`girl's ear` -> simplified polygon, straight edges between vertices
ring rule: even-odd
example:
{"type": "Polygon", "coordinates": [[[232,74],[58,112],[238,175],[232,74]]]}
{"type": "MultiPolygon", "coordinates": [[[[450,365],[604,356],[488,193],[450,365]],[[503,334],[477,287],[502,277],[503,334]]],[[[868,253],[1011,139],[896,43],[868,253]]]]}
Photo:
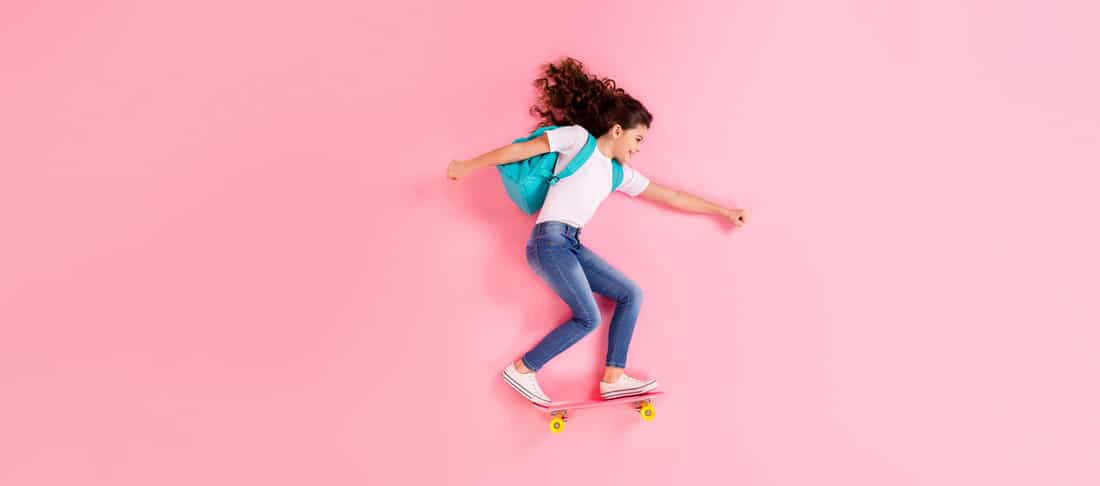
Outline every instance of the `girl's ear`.
{"type": "Polygon", "coordinates": [[[616,123],[612,126],[612,127],[611,131],[614,138],[617,138],[621,136],[624,132],[624,131],[620,124],[616,123]]]}

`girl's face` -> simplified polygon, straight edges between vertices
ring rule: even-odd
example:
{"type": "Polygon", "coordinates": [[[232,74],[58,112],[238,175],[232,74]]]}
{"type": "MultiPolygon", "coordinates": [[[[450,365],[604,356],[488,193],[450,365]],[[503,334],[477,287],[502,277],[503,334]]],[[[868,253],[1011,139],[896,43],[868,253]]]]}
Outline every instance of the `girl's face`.
{"type": "Polygon", "coordinates": [[[639,125],[633,128],[623,130],[621,126],[616,124],[611,130],[614,142],[613,151],[614,158],[620,162],[625,163],[630,163],[634,155],[640,151],[640,146],[644,141],[647,135],[648,129],[645,125],[639,125]]]}

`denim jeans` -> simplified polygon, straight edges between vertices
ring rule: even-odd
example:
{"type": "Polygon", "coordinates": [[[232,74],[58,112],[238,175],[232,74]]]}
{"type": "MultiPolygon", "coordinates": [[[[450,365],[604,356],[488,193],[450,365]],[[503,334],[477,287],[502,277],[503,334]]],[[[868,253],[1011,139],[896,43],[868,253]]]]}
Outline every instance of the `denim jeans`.
{"type": "Polygon", "coordinates": [[[572,310],[573,316],[553,330],[521,359],[530,370],[538,371],[544,364],[599,326],[601,317],[593,291],[616,301],[616,306],[610,323],[606,366],[625,368],[628,349],[642,301],[642,290],[631,280],[578,241],[580,229],[561,222],[547,221],[536,225],[532,230],[526,249],[528,264],[565,302],[572,310]]]}

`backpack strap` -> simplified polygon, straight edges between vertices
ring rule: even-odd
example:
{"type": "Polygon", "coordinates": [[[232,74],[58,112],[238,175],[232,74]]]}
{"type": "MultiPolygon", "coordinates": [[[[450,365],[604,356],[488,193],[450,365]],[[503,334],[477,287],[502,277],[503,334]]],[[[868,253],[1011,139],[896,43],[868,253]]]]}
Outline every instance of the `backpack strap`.
{"type": "Polygon", "coordinates": [[[575,173],[587,160],[591,155],[595,149],[596,143],[596,139],[590,134],[588,134],[586,143],[561,172],[549,178],[548,181],[550,185],[554,185],[561,179],[563,179],[575,173]]]}

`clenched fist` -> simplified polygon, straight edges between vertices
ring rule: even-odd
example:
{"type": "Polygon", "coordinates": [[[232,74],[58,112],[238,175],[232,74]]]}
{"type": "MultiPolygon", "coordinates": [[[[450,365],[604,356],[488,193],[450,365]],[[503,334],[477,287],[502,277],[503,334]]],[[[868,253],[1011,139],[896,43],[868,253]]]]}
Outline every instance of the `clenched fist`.
{"type": "Polygon", "coordinates": [[[447,172],[450,179],[457,181],[464,177],[472,171],[468,166],[467,162],[462,160],[453,160],[449,163],[447,172]]]}

